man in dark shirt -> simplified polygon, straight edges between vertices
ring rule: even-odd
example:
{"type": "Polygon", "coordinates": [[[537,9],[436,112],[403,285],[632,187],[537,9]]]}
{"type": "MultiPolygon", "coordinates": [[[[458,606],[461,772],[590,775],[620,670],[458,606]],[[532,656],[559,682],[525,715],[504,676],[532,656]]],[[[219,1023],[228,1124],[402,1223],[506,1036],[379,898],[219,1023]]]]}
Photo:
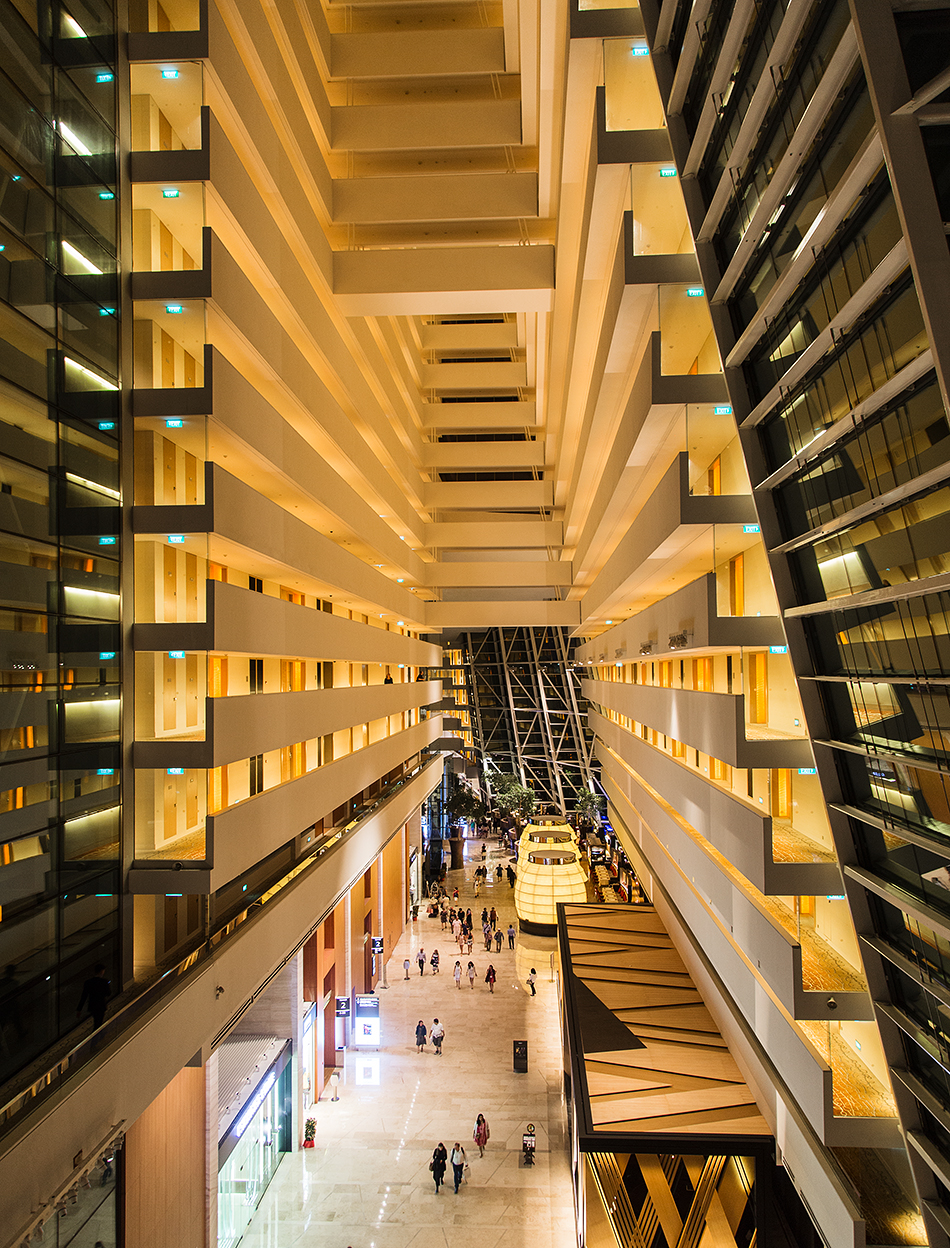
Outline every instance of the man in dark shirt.
{"type": "Polygon", "coordinates": [[[93,1021],[93,1030],[99,1029],[103,1022],[110,993],[110,983],[106,976],[106,967],[100,963],[95,966],[93,976],[85,981],[77,1011],[77,1016],[81,1016],[84,1006],[88,1005],[89,1013],[93,1021]]]}

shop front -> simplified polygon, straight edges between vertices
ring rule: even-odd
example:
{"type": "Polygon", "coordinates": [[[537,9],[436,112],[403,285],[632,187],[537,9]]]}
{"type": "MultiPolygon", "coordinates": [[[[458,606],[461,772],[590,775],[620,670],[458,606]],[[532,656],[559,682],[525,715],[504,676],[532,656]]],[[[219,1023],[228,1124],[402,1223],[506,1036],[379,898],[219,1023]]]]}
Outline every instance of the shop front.
{"type": "Polygon", "coordinates": [[[284,1154],[292,1150],[292,1085],[291,1044],[289,1040],[260,1077],[253,1091],[244,1100],[241,1108],[219,1141],[218,1157],[218,1248],[234,1248],[238,1245],[284,1154]]]}

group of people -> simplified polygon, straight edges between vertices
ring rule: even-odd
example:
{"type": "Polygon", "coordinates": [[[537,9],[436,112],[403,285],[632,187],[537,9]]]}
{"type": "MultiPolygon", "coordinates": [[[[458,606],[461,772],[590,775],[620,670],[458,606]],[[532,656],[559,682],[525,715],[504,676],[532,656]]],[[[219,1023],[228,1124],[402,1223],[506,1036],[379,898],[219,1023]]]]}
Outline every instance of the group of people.
{"type": "Polygon", "coordinates": [[[431,1030],[427,1030],[423,1020],[419,1020],[415,1030],[417,1052],[421,1053],[425,1051],[427,1039],[432,1041],[436,1055],[441,1056],[445,1030],[439,1019],[434,1018],[431,1030]]]}
{"type": "MultiPolygon", "coordinates": [[[[450,1161],[453,1170],[454,1190],[456,1195],[464,1178],[464,1173],[468,1166],[465,1149],[457,1140],[450,1154],[441,1140],[434,1150],[429,1166],[435,1185],[435,1193],[439,1195],[440,1187],[444,1181],[447,1165],[450,1161]]],[[[473,1129],[473,1139],[479,1150],[479,1157],[484,1156],[484,1150],[490,1136],[489,1126],[483,1114],[479,1113],[473,1129]]]]}

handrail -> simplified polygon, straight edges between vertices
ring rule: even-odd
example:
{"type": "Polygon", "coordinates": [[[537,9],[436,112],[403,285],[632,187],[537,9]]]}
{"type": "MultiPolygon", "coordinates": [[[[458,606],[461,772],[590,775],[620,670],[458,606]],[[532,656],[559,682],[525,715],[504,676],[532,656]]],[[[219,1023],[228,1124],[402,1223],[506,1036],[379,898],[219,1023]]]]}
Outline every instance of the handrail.
{"type": "Polygon", "coordinates": [[[435,760],[427,758],[384,787],[376,797],[346,824],[329,832],[306,858],[295,864],[287,873],[257,896],[250,898],[250,904],[211,933],[179,962],[163,971],[155,978],[141,983],[140,991],[97,1029],[74,1046],[0,1106],[0,1139],[9,1132],[19,1119],[86,1065],[92,1057],[123,1032],[157,1002],[180,988],[181,982],[213,955],[251,915],[270,902],[303,873],[312,869],[325,854],[391,798],[409,781],[421,774],[435,760]]]}

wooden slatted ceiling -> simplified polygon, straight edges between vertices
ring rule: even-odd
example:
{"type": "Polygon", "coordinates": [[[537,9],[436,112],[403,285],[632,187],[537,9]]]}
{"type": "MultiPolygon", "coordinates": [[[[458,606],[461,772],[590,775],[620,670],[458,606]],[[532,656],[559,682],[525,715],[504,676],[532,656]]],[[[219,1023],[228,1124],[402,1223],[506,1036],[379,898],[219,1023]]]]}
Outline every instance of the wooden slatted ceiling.
{"type": "Polygon", "coordinates": [[[649,907],[567,906],[565,920],[573,975],[642,1042],[643,1047],[595,1053],[584,1049],[593,1130],[607,1132],[655,1132],[658,1136],[695,1135],[769,1136],[771,1132],[700,995],[655,911],[649,907]]]}

